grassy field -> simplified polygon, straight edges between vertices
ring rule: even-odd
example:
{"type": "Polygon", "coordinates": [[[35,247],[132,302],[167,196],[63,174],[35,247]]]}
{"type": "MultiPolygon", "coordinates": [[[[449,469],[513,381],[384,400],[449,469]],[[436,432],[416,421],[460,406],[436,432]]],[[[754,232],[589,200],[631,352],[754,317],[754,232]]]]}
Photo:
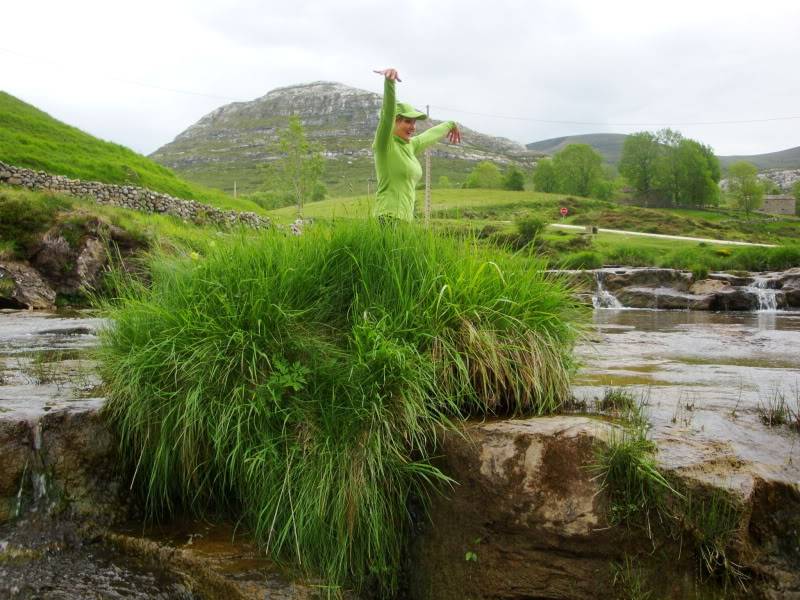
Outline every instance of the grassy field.
{"type": "MultiPolygon", "coordinates": [[[[590,268],[608,264],[621,264],[633,266],[659,266],[695,269],[767,270],[800,266],[800,221],[797,217],[754,214],[748,217],[733,210],[649,209],[592,199],[525,191],[517,192],[495,190],[433,189],[431,196],[433,227],[444,230],[467,232],[479,238],[512,249],[519,249],[518,224],[520,220],[530,219],[576,225],[592,225],[603,228],[736,241],[776,244],[780,249],[743,248],[732,245],[638,237],[605,233],[592,236],[550,228],[543,230],[532,247],[554,264],[577,268],[590,268]],[[568,208],[567,217],[561,218],[560,207],[568,208]]],[[[367,218],[373,206],[373,197],[362,195],[345,198],[334,198],[304,206],[304,217],[325,220],[367,218]]],[[[288,207],[267,213],[279,222],[288,222],[296,217],[296,208],[288,207]]]]}
{"type": "Polygon", "coordinates": [[[0,161],[13,165],[84,180],[144,187],[186,199],[192,199],[226,209],[263,212],[257,204],[232,197],[219,190],[211,189],[184,181],[168,169],[123,146],[101,140],[62,122],[4,92],[0,92],[0,161]]]}

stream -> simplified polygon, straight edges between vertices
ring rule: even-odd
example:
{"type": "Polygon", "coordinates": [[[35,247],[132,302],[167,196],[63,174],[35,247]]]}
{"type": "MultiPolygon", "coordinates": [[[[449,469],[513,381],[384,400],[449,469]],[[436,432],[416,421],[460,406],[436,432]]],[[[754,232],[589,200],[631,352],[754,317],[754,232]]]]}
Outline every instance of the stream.
{"type": "Polygon", "coordinates": [[[800,434],[787,423],[769,427],[764,421],[769,411],[783,413],[789,421],[800,413],[800,311],[721,312],[666,310],[600,309],[593,312],[593,322],[586,340],[576,350],[583,363],[572,388],[576,398],[590,402],[602,397],[606,389],[624,388],[645,404],[655,439],[676,436],[724,444],[739,458],[762,464],[768,470],[798,480],[800,471],[800,434]]]}
{"type": "MultiPolygon", "coordinates": [[[[800,412],[800,312],[731,312],[595,309],[591,326],[576,350],[582,365],[576,376],[573,390],[577,399],[592,403],[610,388],[625,388],[644,404],[656,441],[678,438],[707,442],[732,461],[721,467],[720,477],[731,477],[730,465],[739,460],[749,461],[778,479],[800,482],[800,433],[788,423],[768,427],[763,420],[767,408],[782,405],[791,419],[800,412]]],[[[77,599],[87,597],[188,599],[194,597],[171,572],[121,553],[103,544],[85,540],[70,526],[43,531],[41,523],[25,518],[0,526],[0,597],[77,599]]],[[[82,410],[101,407],[104,399],[90,350],[98,345],[97,332],[104,322],[91,313],[56,314],[4,310],[0,312],[0,421],[22,420],[33,423],[52,410],[73,407],[82,410]]]]}

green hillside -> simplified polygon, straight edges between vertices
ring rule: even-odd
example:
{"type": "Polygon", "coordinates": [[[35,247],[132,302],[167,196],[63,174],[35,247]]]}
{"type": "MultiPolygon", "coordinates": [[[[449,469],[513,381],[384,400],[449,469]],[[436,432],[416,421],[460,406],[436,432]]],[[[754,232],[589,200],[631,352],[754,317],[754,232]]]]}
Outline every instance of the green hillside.
{"type": "Polygon", "coordinates": [[[223,192],[202,187],[180,179],[169,169],[123,146],[101,140],[53,118],[47,114],[5,92],[0,92],[0,161],[16,166],[29,168],[83,180],[144,187],[181,198],[201,201],[221,208],[261,212],[260,208],[252,202],[234,199],[223,192]]]}
{"type": "Polygon", "coordinates": [[[527,149],[552,155],[556,153],[565,147],[570,144],[586,144],[592,147],[603,156],[604,161],[613,164],[618,163],[621,155],[623,145],[627,136],[623,134],[603,133],[598,134],[590,134],[559,137],[526,144],[527,149]]]}
{"type": "MultiPolygon", "coordinates": [[[[543,140],[526,144],[526,148],[532,151],[553,155],[561,150],[569,144],[587,144],[601,154],[605,162],[615,165],[619,162],[626,135],[610,133],[599,133],[559,137],[543,140]]],[[[754,155],[717,156],[724,170],[733,163],[739,161],[747,161],[757,166],[759,170],[780,169],[795,169],[800,168],[800,146],[776,152],[754,155]]]]}
{"type": "Polygon", "coordinates": [[[776,152],[754,155],[726,156],[720,156],[718,157],[723,168],[727,168],[730,164],[740,161],[747,161],[757,166],[760,170],[777,169],[795,169],[800,168],[800,146],[776,152]]]}

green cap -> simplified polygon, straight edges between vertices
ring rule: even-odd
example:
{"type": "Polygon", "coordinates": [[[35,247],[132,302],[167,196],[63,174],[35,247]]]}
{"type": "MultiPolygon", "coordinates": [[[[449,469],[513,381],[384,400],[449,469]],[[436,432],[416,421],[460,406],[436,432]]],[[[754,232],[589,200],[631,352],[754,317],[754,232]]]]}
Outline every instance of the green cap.
{"type": "Polygon", "coordinates": [[[423,112],[419,111],[409,104],[399,102],[396,104],[395,117],[403,116],[402,117],[415,119],[420,120],[427,119],[427,115],[423,112]]]}

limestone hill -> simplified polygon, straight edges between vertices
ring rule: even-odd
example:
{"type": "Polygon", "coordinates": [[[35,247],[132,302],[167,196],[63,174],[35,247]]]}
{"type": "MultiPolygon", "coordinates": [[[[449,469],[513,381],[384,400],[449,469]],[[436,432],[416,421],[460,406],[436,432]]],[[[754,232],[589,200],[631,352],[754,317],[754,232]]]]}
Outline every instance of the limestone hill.
{"type": "MultiPolygon", "coordinates": [[[[371,143],[378,120],[382,97],[375,93],[332,82],[316,82],[275,89],[253,101],[232,103],[216,109],[152,154],[151,158],[173,169],[189,180],[231,191],[235,180],[239,191],[248,191],[269,188],[269,170],[265,167],[278,156],[277,146],[278,132],[286,126],[291,115],[298,115],[308,135],[323,147],[326,160],[325,183],[330,191],[344,193],[364,193],[373,174],[371,143]]],[[[461,182],[477,161],[491,160],[499,164],[515,164],[525,167],[531,166],[538,154],[509,139],[490,136],[462,127],[464,137],[461,145],[438,144],[433,150],[432,171],[434,183],[442,174],[461,182]]],[[[427,126],[421,123],[420,132],[427,126]]],[[[432,119],[430,125],[440,122],[432,119]]]]}

